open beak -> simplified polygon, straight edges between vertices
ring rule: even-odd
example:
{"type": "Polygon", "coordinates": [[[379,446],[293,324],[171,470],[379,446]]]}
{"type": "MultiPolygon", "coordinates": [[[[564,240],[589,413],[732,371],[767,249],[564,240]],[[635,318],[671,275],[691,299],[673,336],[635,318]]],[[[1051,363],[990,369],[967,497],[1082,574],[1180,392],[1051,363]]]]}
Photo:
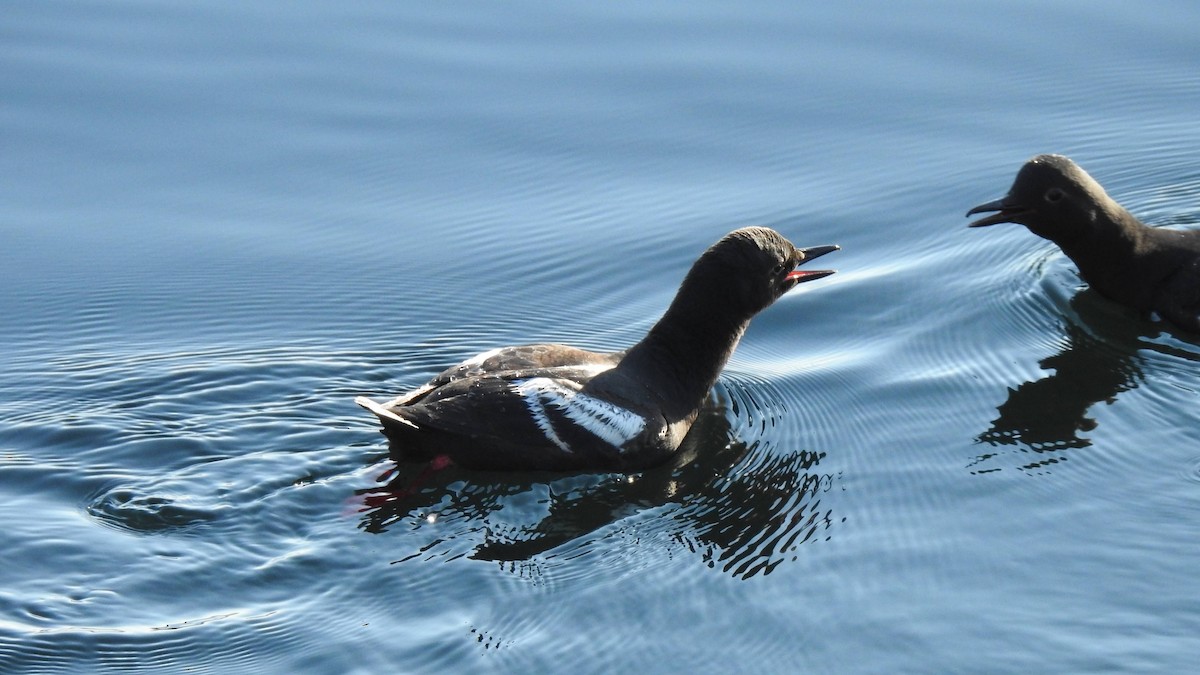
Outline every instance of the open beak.
{"type": "Polygon", "coordinates": [[[975,206],[966,213],[968,217],[976,214],[995,211],[992,215],[986,216],[970,223],[967,227],[982,227],[1007,222],[1017,222],[1013,219],[1030,211],[1028,208],[1012,202],[1008,196],[1003,198],[975,206]]]}
{"type": "MultiPolygon", "coordinates": [[[[786,276],[787,281],[797,284],[822,278],[834,274],[836,270],[805,270],[795,269],[786,276]]],[[[802,257],[797,265],[804,265],[810,261],[841,248],[837,245],[824,245],[814,247],[798,249],[802,257]]]]}

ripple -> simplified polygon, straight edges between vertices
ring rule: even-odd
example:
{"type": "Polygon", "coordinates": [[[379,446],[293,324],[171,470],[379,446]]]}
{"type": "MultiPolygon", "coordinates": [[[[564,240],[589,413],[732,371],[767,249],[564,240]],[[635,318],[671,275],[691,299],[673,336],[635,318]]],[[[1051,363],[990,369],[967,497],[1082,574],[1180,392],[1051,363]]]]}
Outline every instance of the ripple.
{"type": "Polygon", "coordinates": [[[1200,483],[1200,457],[1196,457],[1187,462],[1187,469],[1184,473],[1185,477],[1191,482],[1200,483]]]}
{"type": "MultiPolygon", "coordinates": [[[[976,441],[996,449],[981,453],[968,465],[973,473],[992,473],[1007,465],[1030,475],[1048,475],[1063,467],[1069,457],[1064,452],[1092,447],[1096,438],[1104,436],[1094,412],[1117,401],[1128,391],[1141,389],[1149,382],[1175,378],[1181,363],[1197,361],[1197,349],[1190,337],[1182,340],[1162,331],[1163,325],[1144,320],[1131,310],[1113,304],[1087,288],[1068,294],[1058,292],[1065,286],[1052,281],[1056,275],[1046,274],[1040,285],[1062,319],[1060,325],[1045,333],[1056,340],[1024,348],[1023,360],[1038,359],[1039,372],[1024,375],[1024,381],[1011,379],[1009,364],[993,363],[988,379],[1007,385],[1007,399],[999,405],[990,428],[976,436],[976,441]]],[[[1048,266],[1073,270],[1065,259],[1055,255],[1048,266]]],[[[1087,457],[1098,458],[1094,452],[1087,457]]]]}
{"type": "Polygon", "coordinates": [[[182,499],[162,496],[138,495],[128,489],[115,489],[94,500],[87,508],[89,513],[103,522],[131,531],[148,533],[185,528],[191,525],[212,521],[219,516],[216,509],[193,506],[186,503],[186,498],[182,499]]]}
{"type": "Polygon", "coordinates": [[[688,500],[676,519],[687,521],[693,526],[679,535],[694,552],[698,552],[707,565],[738,578],[748,579],[759,574],[768,574],[785,561],[797,561],[800,546],[830,539],[835,522],[841,522],[822,501],[826,494],[839,489],[840,475],[819,472],[816,468],[825,453],[802,452],[783,456],[758,455],[762,461],[750,463],[716,485],[713,492],[688,500]]]}
{"type": "Polygon", "coordinates": [[[963,210],[1004,190],[1021,160],[1039,150],[1067,151],[1156,225],[1197,224],[1195,10],[1188,3],[1091,13],[1079,2],[1042,7],[1039,23],[983,2],[919,16],[788,5],[519,3],[457,11],[426,3],[307,3],[294,12],[245,3],[8,3],[6,134],[1,229],[0,514],[7,523],[0,600],[0,672],[337,672],[784,671],[969,671],[988,661],[1064,671],[1194,669],[1195,550],[1197,345],[1150,322],[1105,313],[1055,247],[1016,227],[966,230],[963,210]],[[673,464],[633,476],[439,475],[414,488],[417,467],[392,467],[375,420],[352,404],[354,394],[398,393],[461,359],[496,346],[556,340],[599,349],[623,349],[646,333],[698,253],[731,228],[767,222],[802,244],[841,243],[836,276],[785,298],[755,320],[717,390],[725,399],[673,464]]]}
{"type": "Polygon", "coordinates": [[[99,670],[152,669],[188,671],[198,663],[215,670],[238,670],[295,664],[296,657],[289,655],[290,649],[304,650],[304,645],[287,634],[296,630],[277,612],[232,612],[203,616],[147,626],[98,629],[85,626],[67,626],[23,634],[0,629],[0,663],[11,672],[76,672],[83,662],[99,670]],[[263,652],[265,645],[272,645],[271,649],[263,652]]]}
{"type": "Polygon", "coordinates": [[[829,507],[822,507],[822,496],[835,489],[839,476],[817,471],[824,452],[772,450],[770,440],[779,415],[769,391],[752,393],[736,383],[721,392],[729,392],[728,414],[725,405],[705,411],[672,464],[635,475],[582,475],[529,482],[509,477],[457,473],[453,467],[440,473],[439,483],[414,489],[410,487],[420,467],[402,466],[385,474],[388,485],[361,491],[366,507],[361,527],[377,534],[400,528],[415,549],[395,562],[453,562],[466,558],[500,563],[508,571],[538,583],[563,583],[580,575],[610,578],[655,564],[645,544],[651,542],[669,558],[686,551],[706,565],[741,579],[768,573],[785,560],[795,560],[800,544],[827,539],[835,519],[829,507]],[[421,536],[426,529],[437,536],[421,536]]]}
{"type": "Polygon", "coordinates": [[[1070,299],[1081,285],[1078,277],[1070,263],[1059,251],[1051,248],[1039,248],[1032,256],[1011,260],[999,287],[980,295],[981,299],[985,302],[989,325],[998,332],[1001,339],[1027,339],[1032,336],[1038,341],[1032,347],[1048,347],[1056,345],[1055,331],[1049,329],[1067,313],[1070,299]]]}

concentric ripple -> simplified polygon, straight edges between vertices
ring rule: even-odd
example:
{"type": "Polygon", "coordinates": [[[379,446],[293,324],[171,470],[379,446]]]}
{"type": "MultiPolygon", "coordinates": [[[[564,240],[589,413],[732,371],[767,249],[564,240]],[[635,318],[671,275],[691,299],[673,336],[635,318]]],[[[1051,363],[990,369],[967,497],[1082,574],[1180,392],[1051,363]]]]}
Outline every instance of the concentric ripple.
{"type": "Polygon", "coordinates": [[[672,551],[684,549],[705,564],[742,579],[768,573],[783,561],[795,559],[800,544],[827,539],[836,517],[822,499],[836,488],[837,475],[821,472],[822,451],[779,448],[775,427],[782,415],[782,401],[770,401],[771,389],[752,390],[732,381],[720,390],[725,403],[704,411],[673,464],[636,475],[578,476],[527,482],[500,475],[492,479],[462,475],[451,468],[425,485],[414,485],[423,468],[403,465],[387,475],[387,487],[365,489],[363,529],[379,533],[400,528],[416,548],[395,562],[450,562],[464,558],[499,562],[522,575],[567,577],[612,574],[611,565],[642,567],[651,564],[646,547],[628,548],[629,541],[655,542],[660,556],[672,557],[672,551]],[[435,527],[439,536],[420,539],[421,531],[435,527]]]}
{"type": "Polygon", "coordinates": [[[921,14],[887,3],[550,3],[115,3],[66,1],[5,3],[0,224],[0,673],[1047,672],[1195,671],[1200,487],[1200,342],[1098,299],[1057,248],[1017,225],[967,229],[966,209],[1004,193],[1021,161],[1040,151],[1070,154],[1136,214],[1156,227],[1200,226],[1198,4],[1043,3],[1034,20],[999,3],[946,3],[921,14]],[[471,355],[502,345],[558,341],[596,349],[628,348],[660,317],[696,255],[733,228],[769,224],[800,245],[841,244],[826,261],[838,274],[792,291],[753,320],[688,444],[672,464],[635,475],[503,475],[394,465],[376,419],[353,404],[356,395],[394,396],[471,355]]]}

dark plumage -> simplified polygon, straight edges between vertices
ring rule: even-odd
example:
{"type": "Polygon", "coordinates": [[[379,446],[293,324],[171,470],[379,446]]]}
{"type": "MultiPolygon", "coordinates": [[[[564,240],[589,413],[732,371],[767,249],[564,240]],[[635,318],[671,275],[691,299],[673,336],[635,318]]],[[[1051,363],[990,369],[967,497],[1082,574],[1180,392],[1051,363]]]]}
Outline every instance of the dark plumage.
{"type": "Polygon", "coordinates": [[[1038,155],[1023,165],[1006,197],[971,208],[967,215],[997,211],[971,223],[970,228],[1009,222],[1025,225],[1030,231],[1057,244],[1076,265],[1084,281],[1106,298],[1144,312],[1156,312],[1163,318],[1188,331],[1200,333],[1200,231],[1157,229],[1146,226],[1110,197],[1096,181],[1073,162],[1062,155],[1038,155]]]}
{"type": "Polygon", "coordinates": [[[752,318],[795,285],[834,273],[828,270],[800,271],[796,266],[839,248],[831,245],[800,250],[771,228],[751,227],[731,232],[702,254],[686,276],[668,310],[641,341],[624,352],[600,353],[554,344],[508,347],[486,352],[449,369],[418,389],[381,405],[361,396],[355,402],[377,414],[394,446],[407,456],[420,458],[444,456],[468,468],[597,471],[639,471],[670,458],[690,428],[701,405],[752,318]]]}

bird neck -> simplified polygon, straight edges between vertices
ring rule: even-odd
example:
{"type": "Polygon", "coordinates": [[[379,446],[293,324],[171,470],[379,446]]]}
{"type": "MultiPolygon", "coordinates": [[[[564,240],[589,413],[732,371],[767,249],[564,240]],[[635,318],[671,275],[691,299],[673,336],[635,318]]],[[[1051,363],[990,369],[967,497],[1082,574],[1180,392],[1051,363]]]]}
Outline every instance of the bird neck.
{"type": "Polygon", "coordinates": [[[665,412],[678,418],[691,413],[713,387],[747,327],[752,317],[719,311],[728,307],[716,298],[709,302],[700,302],[684,287],[668,310],[642,340],[627,351],[618,368],[627,369],[649,379],[662,397],[665,412]]]}
{"type": "Polygon", "coordinates": [[[1108,280],[1117,272],[1134,270],[1139,257],[1145,250],[1149,228],[1113,200],[1106,200],[1096,212],[1094,225],[1080,235],[1058,243],[1066,255],[1074,261],[1085,281],[1110,297],[1108,280]]]}
{"type": "Polygon", "coordinates": [[[1068,241],[1055,241],[1079,269],[1079,276],[1100,295],[1123,304],[1145,308],[1150,301],[1148,294],[1153,290],[1147,287],[1145,272],[1152,246],[1152,229],[1144,225],[1118,203],[1109,201],[1099,205],[1090,227],[1068,241]]]}

